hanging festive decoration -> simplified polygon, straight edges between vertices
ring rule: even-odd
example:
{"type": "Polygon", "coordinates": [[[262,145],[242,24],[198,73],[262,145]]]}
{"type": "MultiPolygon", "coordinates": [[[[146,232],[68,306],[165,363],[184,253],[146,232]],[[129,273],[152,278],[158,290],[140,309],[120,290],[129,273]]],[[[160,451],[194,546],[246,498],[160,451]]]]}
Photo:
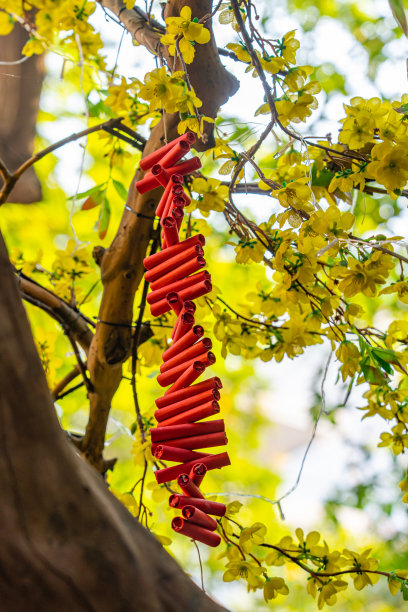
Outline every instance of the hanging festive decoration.
{"type": "Polygon", "coordinates": [[[208,367],[216,362],[211,340],[204,336],[204,328],[195,321],[194,300],[212,291],[211,276],[205,268],[204,250],[205,240],[204,235],[198,234],[180,242],[179,233],[185,209],[190,200],[183,187],[183,176],[201,167],[201,161],[196,157],[180,162],[195,141],[194,133],[188,132],[141,160],[140,166],[147,174],[135,184],[139,192],[143,193],[161,186],[165,188],[155,214],[160,218],[162,250],[144,259],[145,277],[152,289],[147,298],[153,316],[158,316],[173,310],[178,317],[171,334],[172,344],[163,352],[163,361],[157,381],[161,387],[168,387],[163,396],[156,400],[157,409],[154,414],[158,426],[151,428],[152,453],[157,459],[176,463],[155,472],[156,479],[159,484],[176,480],[182,494],[170,495],[169,505],[181,511],[181,516],[176,516],[172,522],[173,530],[210,546],[217,547],[221,540],[216,531],[217,522],[212,516],[221,517],[225,514],[226,505],[205,499],[199,488],[208,470],[221,468],[230,464],[228,452],[213,454],[199,450],[226,445],[225,423],[222,419],[204,420],[219,413],[221,381],[217,376],[195,383],[208,367]]]}

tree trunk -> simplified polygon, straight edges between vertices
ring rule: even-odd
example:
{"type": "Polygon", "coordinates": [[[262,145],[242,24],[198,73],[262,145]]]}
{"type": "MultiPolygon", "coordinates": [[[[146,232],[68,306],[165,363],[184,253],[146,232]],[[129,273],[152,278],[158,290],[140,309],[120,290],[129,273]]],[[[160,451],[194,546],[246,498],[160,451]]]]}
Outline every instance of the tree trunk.
{"type": "MultiPolygon", "coordinates": [[[[22,63],[12,65],[0,65],[0,156],[4,161],[10,171],[14,171],[33,154],[40,94],[44,76],[44,55],[34,55],[22,63]]],[[[22,176],[8,197],[8,202],[31,203],[41,200],[42,194],[41,185],[32,166],[22,176]]],[[[22,58],[21,52],[30,35],[17,23],[9,35],[1,37],[0,52],[0,61],[5,62],[14,62],[22,58]]]]}
{"type": "Polygon", "coordinates": [[[0,511],[0,607],[3,612],[73,612],[83,610],[95,612],[160,611],[219,611],[223,609],[202,592],[187,576],[150,533],[143,528],[110,493],[100,475],[80,457],[59,426],[14,277],[3,241],[0,236],[0,511]]]}

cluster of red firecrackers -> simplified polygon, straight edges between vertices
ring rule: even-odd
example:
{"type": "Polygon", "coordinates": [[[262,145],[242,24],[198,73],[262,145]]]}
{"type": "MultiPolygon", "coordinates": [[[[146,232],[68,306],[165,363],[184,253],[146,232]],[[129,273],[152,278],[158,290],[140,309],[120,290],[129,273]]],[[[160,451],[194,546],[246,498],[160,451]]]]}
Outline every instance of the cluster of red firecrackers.
{"type": "Polygon", "coordinates": [[[185,207],[191,201],[183,187],[183,176],[201,167],[201,161],[196,157],[180,162],[195,141],[194,133],[187,133],[142,159],[140,166],[147,174],[135,185],[142,194],[161,185],[165,189],[156,211],[162,230],[162,250],[144,259],[145,277],[153,290],[146,296],[153,316],[158,316],[173,310],[178,317],[171,334],[172,344],[163,354],[163,360],[157,380],[160,386],[169,387],[156,402],[157,427],[151,428],[152,453],[157,459],[177,463],[154,473],[159,484],[175,480],[183,493],[170,495],[170,506],[181,509],[182,515],[172,519],[172,528],[177,532],[211,546],[220,544],[220,536],[216,533],[217,523],[213,516],[222,517],[227,509],[224,504],[205,499],[199,488],[207,471],[231,464],[228,453],[210,454],[199,450],[227,444],[224,421],[220,419],[203,421],[219,412],[220,389],[222,384],[219,378],[215,377],[193,384],[215,360],[210,339],[205,337],[203,327],[195,323],[194,315],[196,308],[193,300],[212,291],[211,276],[205,269],[206,262],[203,256],[204,236],[198,234],[180,242],[179,233],[185,207]]]}

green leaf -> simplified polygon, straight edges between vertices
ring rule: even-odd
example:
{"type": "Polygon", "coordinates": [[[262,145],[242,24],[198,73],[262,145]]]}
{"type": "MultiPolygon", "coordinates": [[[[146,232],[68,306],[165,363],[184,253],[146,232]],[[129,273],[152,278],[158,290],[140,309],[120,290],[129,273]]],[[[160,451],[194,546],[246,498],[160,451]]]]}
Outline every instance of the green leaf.
{"type": "Polygon", "coordinates": [[[127,200],[128,194],[128,193],[124,185],[120,182],[112,178],[112,182],[115,189],[119,196],[125,201],[127,200]]]}
{"type": "Polygon", "coordinates": [[[329,185],[331,181],[334,176],[334,173],[324,168],[319,173],[316,169],[315,164],[313,164],[312,171],[312,186],[321,186],[325,187],[329,185]]]}
{"type": "Polygon", "coordinates": [[[394,363],[394,364],[398,363],[398,361],[394,351],[387,349],[379,348],[375,348],[371,351],[373,355],[378,357],[382,360],[387,362],[388,363],[394,363]]]}
{"type": "Polygon", "coordinates": [[[109,224],[111,212],[110,207],[108,200],[105,195],[103,201],[100,213],[97,224],[98,235],[102,240],[106,235],[109,224]]]}
{"type": "Polygon", "coordinates": [[[388,0],[391,10],[396,21],[403,31],[408,38],[408,28],[405,10],[403,4],[402,0],[388,0]]]}
{"type": "Polygon", "coordinates": [[[391,374],[393,373],[393,369],[391,367],[387,362],[383,360],[378,356],[374,354],[374,351],[372,354],[373,360],[377,362],[378,364],[386,373],[391,374]]]}
{"type": "Polygon", "coordinates": [[[94,186],[89,189],[85,191],[69,197],[68,200],[73,200],[74,198],[79,199],[96,194],[98,192],[102,192],[104,191],[106,187],[106,183],[102,183],[94,186]]]}
{"type": "Polygon", "coordinates": [[[406,581],[401,584],[401,590],[403,597],[404,601],[408,601],[408,582],[406,581]]]}

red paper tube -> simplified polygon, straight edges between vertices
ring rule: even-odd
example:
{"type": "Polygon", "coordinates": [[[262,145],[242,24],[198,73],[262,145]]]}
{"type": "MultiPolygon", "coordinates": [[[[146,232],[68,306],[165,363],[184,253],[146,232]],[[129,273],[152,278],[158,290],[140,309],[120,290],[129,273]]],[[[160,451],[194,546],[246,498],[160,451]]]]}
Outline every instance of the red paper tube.
{"type": "Polygon", "coordinates": [[[178,315],[183,307],[183,302],[182,302],[178,293],[174,292],[171,292],[167,294],[166,299],[172,310],[178,315]]]}
{"type": "Polygon", "coordinates": [[[193,344],[202,337],[204,332],[204,328],[200,325],[195,325],[190,331],[177,341],[177,343],[173,343],[169,348],[165,350],[162,356],[164,362],[170,359],[193,344]]]}
{"type": "Polygon", "coordinates": [[[165,461],[185,462],[197,459],[198,461],[201,457],[206,456],[206,453],[202,453],[193,451],[186,449],[181,448],[177,448],[166,445],[162,445],[152,444],[152,451],[157,459],[165,461]]]}
{"type": "Polygon", "coordinates": [[[173,196],[178,195],[178,196],[183,195],[184,195],[184,189],[182,183],[182,176],[180,175],[172,175],[172,180],[174,176],[175,177],[179,177],[180,179],[180,181],[172,186],[171,193],[173,196]]]}
{"type": "Polygon", "coordinates": [[[183,176],[191,173],[201,168],[202,165],[200,160],[197,156],[192,158],[188,159],[166,169],[167,172],[171,175],[175,173],[179,173],[183,176]]]}
{"type": "MultiPolygon", "coordinates": [[[[205,351],[209,351],[212,347],[212,343],[210,339],[206,337],[202,339],[198,342],[192,346],[180,352],[172,358],[164,362],[160,367],[160,372],[164,372],[189,360],[194,357],[196,357],[205,351]]],[[[168,295],[179,295],[172,293],[168,295]]]]}
{"type": "Polygon", "coordinates": [[[180,424],[185,423],[193,423],[204,419],[217,414],[220,410],[218,403],[215,401],[210,401],[204,405],[193,408],[189,410],[184,411],[179,414],[172,417],[159,422],[158,427],[166,428],[170,425],[180,424]]]}
{"type": "Polygon", "coordinates": [[[152,304],[159,301],[165,297],[169,292],[174,291],[179,291],[187,287],[195,284],[204,280],[209,280],[210,274],[205,270],[201,270],[200,272],[189,277],[181,279],[148,294],[147,299],[148,303],[152,304]]]}
{"type": "Polygon", "coordinates": [[[164,167],[159,164],[156,164],[152,169],[152,174],[161,186],[166,187],[168,184],[170,180],[170,176],[164,167]]]}
{"type": "Polygon", "coordinates": [[[216,533],[198,525],[185,520],[181,517],[174,517],[171,523],[173,530],[177,532],[212,547],[217,547],[221,541],[221,537],[216,533]]]}
{"type": "MultiPolygon", "coordinates": [[[[212,284],[208,279],[179,291],[180,297],[183,301],[187,300],[188,301],[195,299],[204,295],[212,290],[212,284]]],[[[183,324],[183,315],[181,314],[172,332],[171,336],[174,342],[180,339],[183,335],[189,331],[190,327],[186,328],[183,324]]],[[[154,311],[163,314],[164,303],[161,301],[153,305],[154,307],[154,311]]],[[[153,315],[153,309],[151,306],[151,311],[153,315]]]]}
{"type": "Polygon", "coordinates": [[[184,199],[184,202],[183,207],[184,207],[188,206],[191,201],[191,199],[187,193],[186,193],[183,188],[183,192],[178,194],[176,195],[178,195],[184,199]]]}
{"type": "Polygon", "coordinates": [[[166,187],[169,183],[171,174],[163,167],[159,164],[155,164],[149,173],[145,175],[146,176],[135,184],[137,189],[141,194],[156,188],[161,185],[161,186],[166,187]]]}
{"type": "MultiPolygon", "coordinates": [[[[193,157],[174,166],[165,169],[168,175],[178,174],[183,175],[189,174],[199,169],[202,164],[198,157],[193,157]]],[[[157,187],[158,183],[157,176],[154,175],[154,167],[159,164],[155,164],[150,172],[142,179],[135,184],[136,187],[139,193],[144,193],[157,187]]]]}
{"type": "Polygon", "coordinates": [[[182,311],[179,316],[175,325],[172,331],[171,337],[174,338],[180,329],[180,335],[183,335],[189,331],[193,327],[194,323],[194,316],[192,312],[184,312],[182,311]]]}
{"type": "Polygon", "coordinates": [[[200,256],[195,257],[197,258],[193,258],[164,275],[152,283],[151,286],[152,291],[155,291],[172,283],[184,278],[197,271],[206,265],[206,262],[204,258],[200,256]]]}
{"type": "Polygon", "coordinates": [[[146,270],[150,270],[164,261],[165,261],[170,257],[184,251],[188,247],[192,246],[198,243],[204,246],[205,242],[205,237],[201,234],[196,234],[189,238],[170,248],[165,252],[161,251],[145,258],[143,261],[144,266],[146,270]]]}
{"type": "MultiPolygon", "coordinates": [[[[183,208],[185,204],[184,199],[182,198],[178,195],[170,195],[167,201],[164,209],[163,212],[162,218],[167,217],[165,216],[170,216],[171,212],[175,207],[179,208],[183,208]]],[[[161,225],[163,225],[162,223],[161,221],[161,225]]]]}
{"type": "Polygon", "coordinates": [[[182,512],[183,517],[193,523],[201,526],[211,531],[215,531],[218,525],[216,520],[211,517],[209,517],[206,513],[195,507],[190,505],[188,505],[183,507],[182,512]]]}
{"type": "MultiPolygon", "coordinates": [[[[199,361],[195,361],[177,380],[165,393],[166,394],[174,393],[175,390],[181,389],[190,385],[204,372],[205,368],[205,364],[199,361]]],[[[186,313],[185,317],[186,315],[190,313],[186,313]]]]}
{"type": "Polygon", "coordinates": [[[181,222],[184,217],[184,211],[182,207],[177,206],[172,208],[170,213],[172,217],[176,220],[178,226],[178,223],[180,220],[181,222]]]}
{"type": "Polygon", "coordinates": [[[194,314],[196,310],[196,306],[195,303],[189,300],[185,300],[183,303],[183,313],[181,314],[188,313],[194,314]]]}
{"type": "Polygon", "coordinates": [[[195,450],[203,448],[210,448],[227,445],[228,441],[227,437],[225,432],[218,432],[216,433],[206,434],[188,437],[189,438],[181,438],[167,441],[166,443],[168,446],[172,446],[180,448],[185,448],[191,450],[195,450]]]}
{"type": "Polygon", "coordinates": [[[190,479],[189,475],[185,473],[181,473],[177,478],[177,483],[180,488],[184,494],[192,497],[199,498],[204,498],[204,496],[201,492],[197,485],[190,479]]]}
{"type": "Polygon", "coordinates": [[[160,161],[164,155],[174,147],[177,142],[183,141],[187,142],[191,146],[195,141],[195,135],[191,132],[187,132],[187,133],[177,138],[143,158],[140,162],[140,168],[144,171],[149,170],[152,166],[160,161]]]}
{"type": "Polygon", "coordinates": [[[177,391],[163,396],[155,401],[156,405],[160,410],[168,406],[173,405],[178,402],[196,395],[211,389],[221,389],[222,385],[221,380],[217,377],[213,377],[202,382],[177,391]]]}
{"type": "MultiPolygon", "coordinates": [[[[176,479],[179,475],[190,471],[190,470],[197,461],[189,461],[191,462],[182,463],[178,465],[172,466],[155,471],[155,477],[158,484],[162,484],[176,479]]],[[[230,465],[230,461],[227,451],[219,454],[206,456],[199,460],[200,463],[205,463],[207,470],[218,469],[230,465]]]]}
{"type": "Polygon", "coordinates": [[[164,234],[166,241],[166,248],[174,245],[179,243],[179,236],[177,224],[177,220],[171,217],[166,217],[163,221],[163,228],[164,234]]]}
{"type": "Polygon", "coordinates": [[[165,209],[166,205],[171,193],[172,185],[173,185],[172,180],[170,180],[165,188],[158,205],[156,209],[155,215],[162,218],[163,212],[165,209]]]}
{"type": "MultiPolygon", "coordinates": [[[[167,386],[172,383],[176,381],[183,372],[195,361],[199,361],[203,362],[206,366],[211,365],[215,362],[215,355],[210,351],[205,351],[205,348],[202,353],[201,353],[195,357],[193,357],[161,374],[157,377],[157,381],[162,387],[167,386]]],[[[185,316],[190,313],[186,313],[185,316]]]]}
{"type": "Polygon", "coordinates": [[[183,187],[181,183],[183,179],[181,175],[175,174],[171,176],[158,205],[156,211],[155,216],[162,217],[164,211],[167,203],[168,199],[177,194],[184,193],[183,187]]]}
{"type": "MultiPolygon", "coordinates": [[[[208,280],[204,280],[199,283],[178,291],[180,297],[183,301],[196,299],[212,291],[212,283],[208,280]]],[[[169,311],[170,308],[165,300],[160,300],[151,305],[151,314],[154,316],[159,316],[169,311]]],[[[191,328],[190,324],[187,328],[182,325],[183,322],[182,317],[178,320],[177,327],[173,330],[172,337],[175,342],[191,328]]]]}
{"type": "MultiPolygon", "coordinates": [[[[157,409],[154,414],[157,422],[160,423],[176,416],[184,413],[198,407],[205,405],[214,401],[218,402],[220,398],[220,394],[218,389],[213,388],[186,398],[180,401],[168,405],[163,408],[157,409]]],[[[189,422],[188,418],[185,422],[189,422]]]]}
{"type": "Polygon", "coordinates": [[[175,164],[190,151],[190,144],[184,139],[172,144],[173,146],[160,160],[160,165],[165,168],[172,166],[175,164]]]}
{"type": "Polygon", "coordinates": [[[220,397],[220,393],[217,388],[212,388],[200,393],[198,393],[182,400],[168,405],[163,408],[157,409],[154,414],[155,418],[159,422],[163,421],[191,409],[208,403],[214,401],[219,401],[220,397]]]}
{"type": "Polygon", "coordinates": [[[193,506],[201,510],[207,514],[210,514],[215,516],[224,517],[226,510],[226,505],[218,502],[212,501],[207,500],[199,498],[193,498],[186,496],[182,496],[178,494],[172,494],[169,499],[169,505],[174,508],[183,508],[189,505],[193,506]]]}
{"type": "MultiPolygon", "coordinates": [[[[203,256],[203,250],[200,244],[193,244],[195,245],[182,248],[181,251],[174,255],[170,254],[167,259],[145,273],[145,280],[149,282],[157,280],[160,277],[181,264],[190,259],[199,256],[203,256]]],[[[175,248],[171,247],[164,252],[169,252],[170,248],[175,248]]],[[[180,243],[176,246],[182,245],[184,243],[180,243]]]]}
{"type": "Polygon", "coordinates": [[[152,442],[161,442],[166,443],[168,440],[183,437],[225,431],[225,422],[221,419],[201,423],[177,425],[166,428],[151,428],[150,430],[152,442]]]}
{"type": "Polygon", "coordinates": [[[202,296],[212,291],[212,284],[210,280],[206,280],[186,288],[180,291],[180,296],[183,301],[188,300],[192,300],[197,299],[202,296]]]}
{"type": "MultiPolygon", "coordinates": [[[[200,463],[196,463],[191,470],[189,475],[193,482],[199,487],[201,484],[204,478],[207,471],[205,464],[200,463]]],[[[188,518],[190,517],[185,517],[188,518]]]]}

